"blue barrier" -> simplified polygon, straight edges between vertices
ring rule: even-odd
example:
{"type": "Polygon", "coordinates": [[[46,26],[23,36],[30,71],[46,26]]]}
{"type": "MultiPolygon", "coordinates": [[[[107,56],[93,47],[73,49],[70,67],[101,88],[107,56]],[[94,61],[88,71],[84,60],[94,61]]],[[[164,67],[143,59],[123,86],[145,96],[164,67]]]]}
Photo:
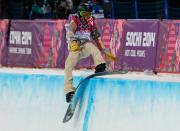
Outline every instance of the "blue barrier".
{"type": "MultiPolygon", "coordinates": [[[[179,125],[180,117],[180,82],[170,82],[154,80],[128,79],[129,76],[114,78],[101,78],[103,77],[93,78],[83,85],[79,94],[82,98],[80,102],[74,117],[68,123],[64,124],[62,122],[68,104],[65,103],[65,99],[63,91],[64,75],[27,74],[0,73],[0,127],[4,131],[48,131],[52,130],[55,131],[97,131],[101,130],[104,131],[117,130],[130,131],[134,130],[143,131],[179,131],[180,127],[179,125]]],[[[81,76],[75,76],[74,83],[76,86],[83,77],[81,76]]]]}

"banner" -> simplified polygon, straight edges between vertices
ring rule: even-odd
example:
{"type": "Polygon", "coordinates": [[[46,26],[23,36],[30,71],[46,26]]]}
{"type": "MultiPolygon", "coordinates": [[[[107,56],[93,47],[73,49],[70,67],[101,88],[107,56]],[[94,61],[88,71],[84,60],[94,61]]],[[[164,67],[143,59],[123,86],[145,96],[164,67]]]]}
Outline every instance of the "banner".
{"type": "Polygon", "coordinates": [[[160,27],[158,40],[159,42],[157,54],[157,61],[156,70],[159,72],[180,72],[180,20],[162,20],[164,21],[160,22],[160,27]]]}
{"type": "Polygon", "coordinates": [[[101,34],[102,40],[104,44],[105,47],[114,54],[117,58],[117,60],[113,62],[113,61],[111,62],[106,60],[107,66],[112,69],[121,69],[122,65],[121,62],[122,64],[121,58],[122,60],[122,55],[121,51],[120,51],[123,28],[123,23],[124,25],[125,20],[121,20],[105,19],[98,19],[97,21],[97,25],[99,30],[101,34]]]}
{"type": "MultiPolygon", "coordinates": [[[[97,27],[101,34],[102,40],[106,48],[114,54],[118,59],[114,62],[107,61],[107,66],[113,70],[118,70],[122,69],[134,71],[155,70],[159,72],[180,72],[180,20],[165,20],[161,21],[157,20],[124,20],[102,19],[97,19],[96,23],[97,27]]],[[[22,67],[29,67],[52,68],[65,68],[65,61],[69,53],[68,48],[66,41],[66,33],[64,27],[66,20],[12,20],[11,23],[9,35],[9,39],[7,41],[7,34],[9,26],[9,20],[0,20],[0,64],[5,66],[7,65],[15,67],[19,66],[22,67]]],[[[87,58],[81,59],[78,63],[76,67],[77,69],[82,68],[94,68],[95,65],[91,56],[87,58]]]]}
{"type": "Polygon", "coordinates": [[[64,28],[65,20],[47,21],[49,20],[36,20],[35,23],[36,42],[35,43],[39,45],[37,46],[36,44],[36,49],[38,46],[38,51],[34,52],[38,55],[37,56],[35,60],[36,65],[42,67],[54,68],[56,67],[60,68],[64,68],[65,58],[65,50],[64,52],[65,44],[65,30],[64,28]]]}
{"type": "Polygon", "coordinates": [[[19,66],[32,67],[33,59],[33,55],[32,50],[34,41],[33,40],[33,21],[22,21],[12,20],[11,23],[10,31],[9,35],[8,48],[8,65],[11,66],[19,66]]]}
{"type": "Polygon", "coordinates": [[[64,66],[64,44],[62,44],[64,39],[63,38],[63,32],[64,24],[65,20],[49,21],[51,20],[35,20],[31,21],[17,20],[13,20],[11,23],[10,35],[9,39],[8,58],[8,64],[14,66],[36,67],[42,67],[46,68],[46,67],[50,68],[55,67],[63,68],[64,66]]]}
{"type": "Polygon", "coordinates": [[[146,69],[150,70],[154,70],[155,69],[156,59],[156,54],[157,42],[159,24],[159,20],[127,20],[125,23],[124,27],[123,36],[123,69],[142,71],[146,69]]]}
{"type": "Polygon", "coordinates": [[[4,20],[0,20],[0,65],[7,65],[7,60],[8,62],[7,57],[7,40],[8,34],[9,24],[9,20],[5,19],[4,20]]]}

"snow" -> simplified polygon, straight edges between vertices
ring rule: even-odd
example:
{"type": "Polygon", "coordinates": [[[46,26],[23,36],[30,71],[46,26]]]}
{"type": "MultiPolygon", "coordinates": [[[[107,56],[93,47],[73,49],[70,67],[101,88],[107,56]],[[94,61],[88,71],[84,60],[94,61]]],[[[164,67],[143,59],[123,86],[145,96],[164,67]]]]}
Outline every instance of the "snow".
{"type": "MultiPolygon", "coordinates": [[[[180,73],[172,74],[174,73],[160,73],[156,74],[156,75],[150,72],[144,71],[146,72],[129,72],[126,74],[116,74],[103,76],[99,76],[99,77],[108,78],[116,79],[119,78],[135,80],[152,80],[156,81],[173,82],[180,82],[180,73]]],[[[0,73],[7,73],[24,74],[34,74],[51,75],[64,75],[64,70],[62,69],[56,69],[38,68],[11,68],[1,67],[0,69],[0,73]]],[[[94,73],[94,70],[88,70],[85,69],[81,70],[74,70],[73,72],[73,76],[87,76],[94,73]]]]}

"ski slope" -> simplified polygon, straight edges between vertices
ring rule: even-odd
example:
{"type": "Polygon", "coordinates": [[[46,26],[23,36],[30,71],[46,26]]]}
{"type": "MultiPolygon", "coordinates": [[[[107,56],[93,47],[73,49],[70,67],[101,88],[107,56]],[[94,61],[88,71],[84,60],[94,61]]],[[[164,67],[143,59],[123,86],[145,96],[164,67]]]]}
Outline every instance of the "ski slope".
{"type": "MultiPolygon", "coordinates": [[[[63,92],[64,76],[64,70],[42,69],[32,69],[10,68],[0,68],[0,131],[114,131],[112,130],[122,131],[179,131],[180,127],[179,123],[180,119],[180,74],[160,74],[156,75],[145,73],[129,72],[131,73],[120,75],[112,75],[94,78],[85,83],[81,89],[79,94],[81,98],[77,109],[73,118],[67,124],[61,123],[68,105],[65,101],[65,97],[63,92]]],[[[94,72],[85,70],[83,71],[74,71],[74,85],[75,85],[86,76],[94,72]]]]}

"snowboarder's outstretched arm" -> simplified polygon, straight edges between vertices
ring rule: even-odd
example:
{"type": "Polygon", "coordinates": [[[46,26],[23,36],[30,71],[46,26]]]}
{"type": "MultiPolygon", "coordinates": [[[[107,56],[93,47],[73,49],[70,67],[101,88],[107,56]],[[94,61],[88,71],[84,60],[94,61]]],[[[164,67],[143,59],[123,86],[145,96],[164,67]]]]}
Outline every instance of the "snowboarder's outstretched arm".
{"type": "Polygon", "coordinates": [[[111,52],[106,49],[102,41],[101,37],[98,37],[95,41],[98,47],[101,51],[104,55],[105,53],[106,59],[107,59],[111,61],[117,60],[116,59],[116,58],[111,52]]]}
{"type": "MultiPolygon", "coordinates": [[[[107,59],[111,61],[113,61],[117,58],[107,49],[106,49],[103,42],[100,34],[95,23],[95,22],[93,22],[91,34],[91,38],[95,41],[100,51],[104,54],[105,54],[106,58],[107,59]]],[[[95,21],[95,19],[93,16],[93,20],[95,21]]]]}

